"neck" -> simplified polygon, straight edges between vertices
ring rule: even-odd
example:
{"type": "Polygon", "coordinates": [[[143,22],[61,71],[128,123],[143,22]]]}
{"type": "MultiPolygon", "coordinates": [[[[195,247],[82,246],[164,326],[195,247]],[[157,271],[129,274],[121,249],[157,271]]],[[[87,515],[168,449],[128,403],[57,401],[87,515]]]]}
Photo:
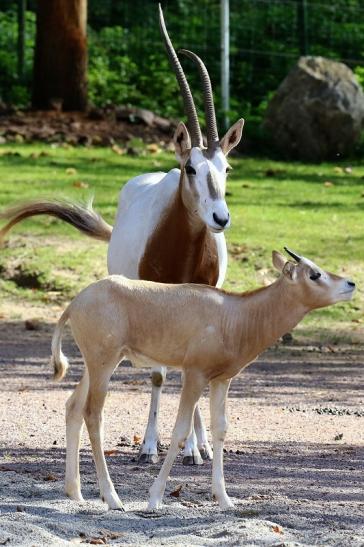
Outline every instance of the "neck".
{"type": "Polygon", "coordinates": [[[293,290],[282,276],[273,284],[265,288],[242,295],[240,303],[240,311],[239,316],[240,320],[236,326],[239,331],[240,351],[244,357],[244,365],[256,358],[260,353],[273,344],[276,340],[296,326],[309,310],[297,300],[293,290]]]}
{"type": "Polygon", "coordinates": [[[181,171],[178,189],[176,197],[177,205],[180,210],[183,211],[183,215],[188,223],[190,233],[194,237],[198,237],[206,232],[206,227],[205,225],[198,215],[196,211],[197,207],[194,201],[194,197],[195,196],[191,195],[191,191],[186,188],[187,181],[186,181],[183,167],[181,167],[181,171]]]}
{"type": "Polygon", "coordinates": [[[212,234],[208,231],[197,215],[193,213],[194,209],[186,203],[188,191],[184,187],[181,173],[180,183],[177,190],[155,231],[148,240],[143,256],[139,264],[138,272],[140,279],[169,283],[182,283],[186,282],[216,285],[219,275],[219,263],[216,244],[212,234]]]}

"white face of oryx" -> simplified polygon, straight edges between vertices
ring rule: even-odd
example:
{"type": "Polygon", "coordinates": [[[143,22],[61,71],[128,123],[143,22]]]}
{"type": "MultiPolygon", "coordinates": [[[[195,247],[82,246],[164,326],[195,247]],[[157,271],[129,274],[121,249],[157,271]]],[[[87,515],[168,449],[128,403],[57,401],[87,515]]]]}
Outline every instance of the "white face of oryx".
{"type": "Polygon", "coordinates": [[[192,148],[189,158],[184,167],[187,187],[194,197],[195,214],[199,216],[208,229],[214,232],[219,232],[230,226],[230,214],[225,199],[226,180],[229,167],[228,163],[221,149],[217,149],[209,158],[205,151],[198,148],[192,148]]]}
{"type": "Polygon", "coordinates": [[[226,158],[231,149],[235,147],[240,141],[245,120],[238,120],[229,130],[217,146],[212,150],[196,147],[191,148],[190,138],[186,127],[182,122],[178,125],[174,138],[177,159],[181,162],[182,180],[185,203],[192,214],[198,216],[208,229],[214,232],[220,232],[230,226],[230,214],[225,200],[226,180],[230,167],[226,158]]]}

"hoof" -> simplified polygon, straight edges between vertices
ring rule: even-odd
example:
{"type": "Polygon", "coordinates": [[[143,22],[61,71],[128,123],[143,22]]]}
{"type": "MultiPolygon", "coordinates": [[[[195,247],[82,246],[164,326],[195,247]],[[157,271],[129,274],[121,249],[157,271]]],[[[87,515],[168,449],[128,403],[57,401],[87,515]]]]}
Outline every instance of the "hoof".
{"type": "Polygon", "coordinates": [[[157,499],[158,500],[149,500],[147,507],[147,512],[154,512],[159,510],[161,506],[161,500],[157,499]]]}
{"type": "Polygon", "coordinates": [[[205,461],[209,460],[210,461],[212,460],[212,456],[210,452],[205,448],[200,448],[199,451],[202,459],[205,461]]]}
{"type": "Polygon", "coordinates": [[[112,493],[104,496],[101,496],[101,500],[108,505],[108,509],[111,510],[116,510],[124,512],[125,510],[119,498],[116,493],[112,493]]]}
{"type": "Polygon", "coordinates": [[[198,465],[202,465],[203,461],[201,458],[202,457],[197,457],[193,455],[189,455],[191,456],[184,456],[183,459],[183,465],[188,466],[198,465]]]}
{"type": "Polygon", "coordinates": [[[82,495],[80,490],[76,488],[66,488],[65,491],[66,496],[75,501],[82,502],[84,501],[84,499],[82,495]]]}
{"type": "Polygon", "coordinates": [[[156,454],[140,454],[138,458],[138,463],[145,464],[153,464],[158,463],[159,459],[159,456],[156,454]]]}

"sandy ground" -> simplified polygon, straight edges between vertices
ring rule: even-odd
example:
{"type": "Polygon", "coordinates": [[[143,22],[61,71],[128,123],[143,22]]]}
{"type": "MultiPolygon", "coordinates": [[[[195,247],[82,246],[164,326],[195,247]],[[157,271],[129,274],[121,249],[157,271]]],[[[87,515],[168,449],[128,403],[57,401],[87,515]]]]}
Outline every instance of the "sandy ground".
{"type": "MultiPolygon", "coordinates": [[[[138,438],[143,434],[150,393],[149,373],[121,365],[115,374],[106,406],[106,434],[105,449],[114,451],[108,458],[109,470],[127,512],[108,511],[99,498],[94,467],[86,433],[81,453],[82,489],[86,502],[81,504],[67,499],[63,493],[65,445],[64,404],[82,371],[82,364],[69,336],[64,345],[66,354],[73,356],[71,370],[61,385],[51,382],[48,364],[52,325],[45,321],[37,331],[25,331],[23,321],[3,322],[0,328],[0,545],[65,545],[71,543],[107,543],[115,545],[260,545],[288,546],[299,545],[364,546],[364,504],[363,479],[364,444],[364,350],[358,347],[329,348],[282,346],[270,350],[233,382],[230,394],[230,426],[226,444],[225,467],[227,490],[236,505],[235,509],[224,512],[219,510],[210,495],[211,463],[193,467],[182,466],[180,457],[173,467],[162,509],[154,514],[145,512],[149,487],[159,470],[160,463],[147,467],[137,464],[138,438]],[[170,496],[181,487],[179,497],[170,496]]],[[[167,444],[178,403],[180,381],[177,373],[170,372],[162,400],[161,419],[162,440],[167,444]]],[[[203,415],[208,419],[208,401],[205,397],[202,402],[203,415]]]]}

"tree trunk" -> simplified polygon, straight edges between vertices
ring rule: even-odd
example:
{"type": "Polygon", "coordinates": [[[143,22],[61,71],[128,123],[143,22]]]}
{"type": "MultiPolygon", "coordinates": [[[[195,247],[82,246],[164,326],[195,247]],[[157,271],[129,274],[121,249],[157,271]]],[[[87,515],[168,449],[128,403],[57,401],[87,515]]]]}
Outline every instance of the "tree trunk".
{"type": "Polygon", "coordinates": [[[25,48],[25,22],[26,4],[26,0],[18,0],[18,9],[17,13],[18,19],[18,32],[17,49],[18,57],[17,55],[18,67],[18,77],[20,82],[23,82],[24,76],[24,70],[25,48]]]}
{"type": "Polygon", "coordinates": [[[87,0],[38,0],[36,39],[34,62],[32,106],[37,109],[56,109],[85,111],[87,104],[87,85],[86,81],[87,59],[87,40],[86,33],[87,11],[87,0]]]}

